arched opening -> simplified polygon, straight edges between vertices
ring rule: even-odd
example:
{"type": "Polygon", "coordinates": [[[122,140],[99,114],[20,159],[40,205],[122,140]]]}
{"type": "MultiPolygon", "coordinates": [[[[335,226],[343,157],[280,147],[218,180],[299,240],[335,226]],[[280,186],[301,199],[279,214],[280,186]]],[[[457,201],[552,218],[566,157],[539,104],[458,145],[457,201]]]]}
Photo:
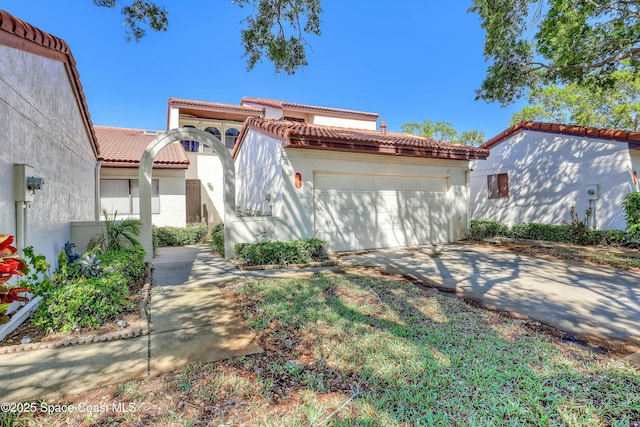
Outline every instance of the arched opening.
{"type": "MultiPolygon", "coordinates": [[[[182,143],[182,141],[194,141],[201,143],[210,148],[219,156],[223,170],[224,184],[223,193],[225,221],[230,220],[235,212],[235,167],[229,150],[222,142],[211,133],[194,128],[178,128],[169,131],[156,137],[147,147],[141,158],[139,173],[139,194],[141,227],[139,240],[146,252],[145,261],[151,262],[153,257],[152,234],[152,213],[151,198],[153,166],[153,161],[163,148],[172,143],[182,143]]],[[[225,251],[225,257],[230,259],[233,255],[231,249],[225,251]]],[[[225,240],[227,240],[228,231],[225,227],[225,240]]]]}
{"type": "Polygon", "coordinates": [[[229,150],[233,150],[236,141],[239,135],[239,130],[234,128],[231,128],[226,130],[225,135],[225,145],[229,150]]]}

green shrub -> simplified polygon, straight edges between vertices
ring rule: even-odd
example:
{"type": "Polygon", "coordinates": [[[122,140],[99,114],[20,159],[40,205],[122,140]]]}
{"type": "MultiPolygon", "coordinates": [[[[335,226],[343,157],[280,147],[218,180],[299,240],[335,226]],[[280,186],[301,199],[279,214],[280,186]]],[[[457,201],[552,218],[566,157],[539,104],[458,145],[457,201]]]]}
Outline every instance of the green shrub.
{"type": "Polygon", "coordinates": [[[96,277],[86,277],[82,272],[82,265],[77,261],[68,265],[61,260],[59,268],[53,276],[49,273],[49,266],[43,256],[34,256],[30,250],[29,262],[32,266],[32,272],[26,278],[29,283],[34,283],[33,292],[43,298],[33,317],[34,324],[47,332],[58,331],[68,332],[80,328],[97,328],[123,311],[129,304],[128,298],[130,286],[143,279],[145,270],[144,249],[137,245],[133,247],[110,251],[96,256],[101,268],[95,271],[96,277]]]}
{"type": "Polygon", "coordinates": [[[627,233],[631,239],[640,239],[640,192],[633,192],[626,195],[623,203],[623,207],[625,211],[625,219],[627,223],[627,233]]]}
{"type": "Polygon", "coordinates": [[[210,234],[211,239],[210,246],[213,251],[223,255],[225,250],[224,245],[224,224],[220,223],[213,227],[210,234]]]}
{"type": "Polygon", "coordinates": [[[38,310],[33,314],[33,322],[40,328],[48,332],[55,331],[69,332],[75,329],[86,328],[97,328],[105,322],[113,318],[121,312],[126,305],[129,291],[125,275],[115,272],[104,277],[79,278],[60,284],[44,295],[38,310]]]}
{"type": "Polygon", "coordinates": [[[628,237],[624,230],[591,230],[591,244],[597,245],[610,246],[624,246],[628,241],[628,237]]]}
{"type": "Polygon", "coordinates": [[[509,236],[509,227],[502,223],[493,221],[477,220],[472,220],[471,223],[470,238],[474,240],[480,240],[486,238],[494,237],[498,236],[507,237],[509,236]]]}
{"type": "Polygon", "coordinates": [[[267,241],[253,244],[243,243],[238,244],[234,247],[234,251],[238,257],[244,259],[250,264],[258,265],[273,264],[292,264],[307,263],[316,260],[322,260],[327,258],[327,254],[324,246],[325,242],[319,239],[311,238],[311,239],[280,242],[278,241],[267,241]]]}
{"type": "Polygon", "coordinates": [[[107,252],[98,256],[101,262],[101,266],[104,273],[109,274],[113,272],[121,273],[129,284],[133,284],[143,280],[145,272],[145,250],[138,245],[132,248],[127,248],[116,251],[107,252]]]}
{"type": "Polygon", "coordinates": [[[202,243],[207,233],[207,226],[204,224],[193,224],[186,227],[174,227],[170,226],[158,227],[153,227],[153,239],[156,243],[157,247],[190,245],[202,243]]]}
{"type": "Polygon", "coordinates": [[[516,224],[511,229],[511,237],[515,238],[536,240],[560,242],[571,243],[574,239],[571,231],[569,225],[555,225],[547,224],[527,223],[525,224],[516,224]]]}

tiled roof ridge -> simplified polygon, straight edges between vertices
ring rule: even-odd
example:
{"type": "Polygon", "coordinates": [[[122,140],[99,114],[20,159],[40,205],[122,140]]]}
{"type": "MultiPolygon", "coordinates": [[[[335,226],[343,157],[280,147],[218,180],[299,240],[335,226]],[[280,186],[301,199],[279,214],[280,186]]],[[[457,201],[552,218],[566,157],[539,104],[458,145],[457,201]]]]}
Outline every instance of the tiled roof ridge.
{"type": "Polygon", "coordinates": [[[574,135],[600,138],[636,142],[640,141],[640,132],[630,131],[608,128],[603,128],[565,124],[530,121],[521,121],[498,134],[484,143],[479,147],[487,149],[500,142],[509,136],[521,130],[537,130],[547,132],[551,132],[574,135]]]}
{"type": "Polygon", "coordinates": [[[249,118],[245,123],[246,126],[252,126],[268,132],[278,136],[289,138],[300,133],[303,128],[309,128],[321,131],[325,130],[325,133],[336,132],[350,133],[356,135],[360,134],[379,139],[391,139],[395,138],[416,141],[414,142],[421,143],[443,145],[461,151],[466,151],[469,149],[476,149],[478,148],[436,139],[398,132],[382,132],[374,130],[355,128],[331,126],[272,119],[256,118],[249,118]]]}
{"type": "Polygon", "coordinates": [[[480,158],[487,158],[489,151],[481,148],[468,146],[396,132],[388,132],[384,133],[371,130],[320,125],[289,121],[259,118],[250,118],[245,121],[245,125],[237,140],[241,142],[234,147],[233,157],[235,157],[239,151],[245,135],[248,129],[258,130],[287,141],[293,146],[302,145],[312,147],[325,142],[337,149],[337,144],[352,144],[362,148],[383,147],[397,147],[400,151],[403,149],[414,150],[418,152],[449,153],[457,155],[472,156],[480,158]]]}
{"type": "Polygon", "coordinates": [[[30,24],[12,15],[8,12],[4,10],[0,10],[0,29],[12,34],[50,49],[58,51],[67,55],[71,54],[70,48],[64,40],[45,32],[30,24]]]}
{"type": "Polygon", "coordinates": [[[92,141],[96,156],[99,156],[99,148],[90,115],[87,103],[74,57],[67,43],[62,39],[45,32],[30,24],[16,17],[4,10],[0,10],[0,30],[14,35],[27,41],[51,50],[59,52],[65,56],[71,73],[76,86],[77,97],[87,125],[87,130],[92,141]]]}
{"type": "Polygon", "coordinates": [[[94,128],[99,129],[106,129],[123,130],[141,132],[147,132],[149,131],[154,132],[158,132],[158,134],[163,134],[167,132],[166,130],[154,129],[149,129],[133,128],[117,126],[99,125],[94,125],[94,128]]]}
{"type": "Polygon", "coordinates": [[[261,98],[243,97],[241,100],[241,104],[244,102],[256,103],[257,104],[281,108],[288,108],[308,110],[324,112],[331,112],[335,113],[369,118],[378,120],[379,116],[379,113],[368,112],[330,107],[317,106],[305,104],[295,103],[265,98],[261,98]]]}
{"type": "Polygon", "coordinates": [[[221,103],[177,98],[169,98],[169,105],[178,104],[185,106],[199,107],[212,108],[225,108],[238,111],[250,111],[260,113],[264,110],[259,108],[249,106],[221,103]]]}

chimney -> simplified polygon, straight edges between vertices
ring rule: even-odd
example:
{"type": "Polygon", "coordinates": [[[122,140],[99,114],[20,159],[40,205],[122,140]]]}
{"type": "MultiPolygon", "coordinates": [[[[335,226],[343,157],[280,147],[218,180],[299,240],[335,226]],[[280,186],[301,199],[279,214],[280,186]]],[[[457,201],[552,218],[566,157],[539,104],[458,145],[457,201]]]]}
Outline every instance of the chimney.
{"type": "Polygon", "coordinates": [[[386,134],[387,132],[387,125],[386,121],[381,121],[380,124],[380,131],[382,134],[386,134]]]}

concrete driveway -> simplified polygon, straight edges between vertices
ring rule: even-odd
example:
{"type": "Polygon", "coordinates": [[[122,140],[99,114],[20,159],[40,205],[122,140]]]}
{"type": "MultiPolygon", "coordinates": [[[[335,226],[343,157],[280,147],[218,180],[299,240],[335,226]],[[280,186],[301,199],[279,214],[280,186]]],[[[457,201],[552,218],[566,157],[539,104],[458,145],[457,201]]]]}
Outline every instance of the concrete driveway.
{"type": "Polygon", "coordinates": [[[373,266],[389,272],[403,274],[435,285],[453,290],[460,295],[480,302],[487,307],[518,313],[576,336],[598,336],[619,340],[640,339],[640,279],[638,273],[613,268],[524,255],[499,249],[468,245],[446,245],[442,246],[377,251],[359,255],[349,255],[341,258],[346,266],[373,266]]]}

